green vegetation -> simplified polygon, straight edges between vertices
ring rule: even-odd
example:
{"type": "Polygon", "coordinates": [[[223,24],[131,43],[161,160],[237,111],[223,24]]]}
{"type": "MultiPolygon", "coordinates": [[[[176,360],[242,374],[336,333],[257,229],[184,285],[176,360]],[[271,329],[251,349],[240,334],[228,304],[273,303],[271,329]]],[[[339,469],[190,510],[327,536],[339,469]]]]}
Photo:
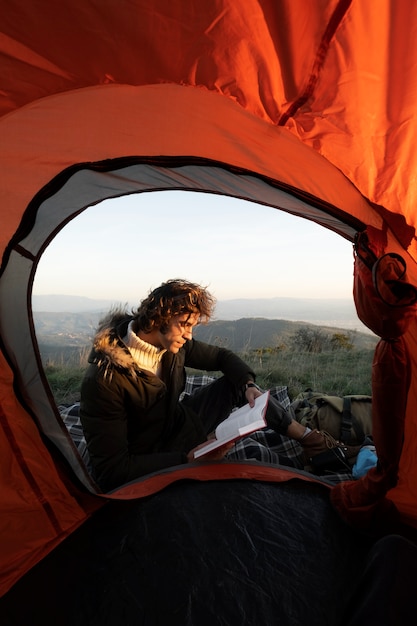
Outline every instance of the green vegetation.
{"type": "MultiPolygon", "coordinates": [[[[374,350],[370,348],[358,348],[353,345],[348,334],[340,332],[328,334],[319,329],[300,329],[294,333],[288,341],[274,346],[241,351],[240,355],[256,372],[258,385],[266,389],[276,385],[287,386],[291,400],[308,388],[334,395],[360,394],[371,395],[371,373],[374,350]]],[[[79,400],[79,391],[83,374],[87,364],[88,348],[57,348],[55,354],[49,345],[43,354],[44,370],[57,403],[66,404],[79,400]]],[[[199,372],[189,370],[192,375],[199,372]]]]}
{"type": "Polygon", "coordinates": [[[87,361],[89,352],[89,348],[75,348],[71,346],[63,347],[41,346],[41,353],[44,366],[44,371],[47,378],[57,404],[70,404],[79,401],[81,381],[87,366],[87,361]]]}
{"type": "Polygon", "coordinates": [[[263,388],[268,388],[275,385],[287,386],[290,398],[294,399],[297,395],[308,388],[332,395],[364,394],[371,395],[371,372],[373,356],[373,350],[364,350],[358,351],[353,350],[335,350],[319,352],[297,352],[285,350],[281,351],[277,354],[252,354],[245,357],[246,361],[252,366],[257,375],[257,382],[263,388]]]}
{"type": "Polygon", "coordinates": [[[84,372],[84,368],[71,366],[67,367],[64,365],[50,365],[44,366],[44,370],[55,399],[57,405],[64,404],[71,404],[78,401],[80,396],[79,393],[82,377],[84,372]]]}
{"type": "Polygon", "coordinates": [[[351,333],[335,332],[328,332],[319,327],[302,326],[281,343],[278,341],[274,347],[260,348],[244,351],[239,354],[255,371],[258,384],[265,389],[275,386],[287,386],[290,398],[294,399],[298,394],[309,388],[332,395],[345,395],[356,394],[371,395],[371,377],[374,348],[355,348],[351,333]]]}

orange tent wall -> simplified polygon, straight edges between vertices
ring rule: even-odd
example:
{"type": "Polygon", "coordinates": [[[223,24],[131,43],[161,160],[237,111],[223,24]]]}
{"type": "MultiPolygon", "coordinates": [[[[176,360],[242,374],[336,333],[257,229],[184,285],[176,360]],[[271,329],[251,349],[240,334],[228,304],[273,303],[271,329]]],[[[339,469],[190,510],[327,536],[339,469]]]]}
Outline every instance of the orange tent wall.
{"type": "MultiPolygon", "coordinates": [[[[319,0],[311,4],[301,0],[250,0],[237,4],[232,0],[198,2],[179,0],[166,1],[105,3],[95,0],[54,3],[49,0],[40,0],[35,4],[18,0],[2,1],[2,19],[0,35],[2,86],[0,97],[0,115],[15,111],[29,103],[52,95],[104,84],[137,85],[171,83],[209,89],[235,101],[253,116],[274,125],[283,125],[304,143],[320,153],[348,177],[365,197],[395,214],[404,215],[408,224],[415,228],[416,193],[411,184],[416,170],[415,75],[417,60],[416,43],[417,5],[411,0],[379,0],[377,9],[373,0],[319,0]]],[[[400,222],[395,222],[400,237],[410,244],[412,238],[400,222]]]]}
{"type": "Polygon", "coordinates": [[[0,507],[1,514],[0,531],[1,557],[0,596],[23,574],[56,545],[83,522],[94,509],[93,501],[85,509],[69,491],[59,475],[55,464],[45,448],[35,423],[22,408],[12,391],[12,377],[9,369],[1,355],[0,384],[0,451],[2,467],[0,507]]]}
{"type": "MultiPolygon", "coordinates": [[[[181,156],[208,159],[291,186],[333,206],[348,222],[352,217],[370,228],[380,249],[401,253],[407,261],[410,281],[417,286],[415,235],[416,222],[414,179],[416,168],[416,122],[417,6],[413,0],[379,0],[377,12],[373,1],[322,0],[312,3],[296,0],[275,2],[258,0],[205,2],[186,0],[104,3],[98,0],[29,3],[24,0],[0,0],[0,62],[2,70],[0,98],[0,183],[1,217],[0,244],[2,255],[16,231],[31,200],[49,181],[73,165],[129,156],[181,156]]],[[[68,490],[43,445],[34,423],[15,397],[13,373],[3,356],[0,369],[0,399],[3,431],[0,446],[9,468],[0,497],[1,538],[12,547],[6,558],[7,586],[89,515],[68,490]],[[5,517],[15,506],[19,511],[20,537],[11,532],[5,517]],[[16,461],[18,454],[29,470],[27,475],[16,461]]],[[[415,481],[417,458],[417,386],[414,375],[417,365],[417,328],[412,322],[405,336],[411,357],[412,383],[408,397],[405,438],[398,486],[389,494],[409,522],[417,525],[417,486],[415,481]]],[[[335,227],[330,217],[324,226],[335,227]]],[[[239,197],[238,181],[233,194],[239,197]]]]}

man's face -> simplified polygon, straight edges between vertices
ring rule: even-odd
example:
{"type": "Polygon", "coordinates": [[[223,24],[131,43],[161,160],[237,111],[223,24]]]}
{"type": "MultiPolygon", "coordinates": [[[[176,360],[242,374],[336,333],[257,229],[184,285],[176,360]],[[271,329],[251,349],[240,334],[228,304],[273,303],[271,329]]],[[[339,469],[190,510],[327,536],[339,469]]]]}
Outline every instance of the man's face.
{"type": "Polygon", "coordinates": [[[165,332],[158,331],[158,338],[162,347],[163,348],[175,354],[184,345],[186,341],[192,339],[192,332],[194,327],[198,324],[199,318],[199,313],[185,313],[173,317],[169,323],[165,332]]]}

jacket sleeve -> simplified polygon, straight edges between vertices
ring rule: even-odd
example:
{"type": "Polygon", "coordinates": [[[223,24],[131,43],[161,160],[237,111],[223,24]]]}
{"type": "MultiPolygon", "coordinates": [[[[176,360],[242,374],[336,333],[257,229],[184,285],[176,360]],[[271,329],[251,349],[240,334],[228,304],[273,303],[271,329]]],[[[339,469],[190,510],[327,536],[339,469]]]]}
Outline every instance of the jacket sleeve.
{"type": "Polygon", "coordinates": [[[232,351],[195,340],[191,340],[185,345],[186,354],[185,361],[185,365],[192,368],[208,371],[220,371],[233,383],[239,387],[244,385],[249,380],[255,380],[256,376],[253,370],[239,357],[232,351]]]}
{"type": "Polygon", "coordinates": [[[80,410],[80,416],[89,452],[94,478],[103,491],[107,492],[123,484],[149,473],[186,462],[186,455],[180,452],[156,452],[140,454],[133,454],[129,452],[126,408],[124,404],[125,395],[123,390],[96,375],[85,377],[82,384],[80,410]]]}

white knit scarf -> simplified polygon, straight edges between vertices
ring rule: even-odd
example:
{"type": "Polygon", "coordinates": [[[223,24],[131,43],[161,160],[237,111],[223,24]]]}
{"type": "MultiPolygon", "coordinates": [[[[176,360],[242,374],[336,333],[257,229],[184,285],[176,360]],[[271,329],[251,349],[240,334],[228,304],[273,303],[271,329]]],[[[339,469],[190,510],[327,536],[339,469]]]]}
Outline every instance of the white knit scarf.
{"type": "Polygon", "coordinates": [[[163,354],[167,351],[164,349],[158,348],[140,339],[132,329],[133,320],[129,324],[127,333],[123,340],[132,355],[133,358],[140,368],[151,372],[157,375],[160,368],[160,364],[163,354]]]}

